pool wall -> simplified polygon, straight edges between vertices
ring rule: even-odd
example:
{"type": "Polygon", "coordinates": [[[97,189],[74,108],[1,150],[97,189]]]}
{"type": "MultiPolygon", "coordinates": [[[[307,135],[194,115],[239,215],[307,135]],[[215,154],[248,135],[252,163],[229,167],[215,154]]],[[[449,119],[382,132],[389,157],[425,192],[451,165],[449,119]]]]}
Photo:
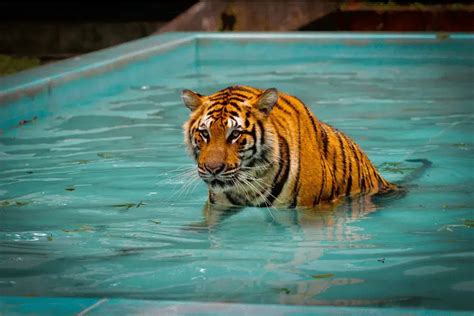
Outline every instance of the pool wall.
{"type": "Polygon", "coordinates": [[[133,85],[138,86],[147,84],[140,79],[152,76],[165,83],[170,79],[166,77],[170,72],[186,74],[190,82],[188,88],[194,83],[207,79],[202,76],[209,68],[212,59],[212,67],[216,67],[216,61],[226,68],[235,67],[250,72],[256,63],[268,63],[273,70],[281,63],[292,60],[316,58],[320,60],[327,58],[359,55],[364,58],[376,57],[397,58],[417,55],[419,58],[453,56],[445,51],[456,52],[458,59],[466,58],[471,51],[474,35],[460,33],[441,36],[435,33],[404,34],[392,33],[203,33],[168,33],[138,40],[107,49],[31,69],[12,75],[0,78],[0,129],[5,131],[22,123],[52,115],[60,108],[72,108],[86,104],[96,97],[117,93],[133,85]],[[434,50],[430,44],[435,42],[443,43],[434,50]],[[403,43],[411,44],[404,47],[403,43]]]}

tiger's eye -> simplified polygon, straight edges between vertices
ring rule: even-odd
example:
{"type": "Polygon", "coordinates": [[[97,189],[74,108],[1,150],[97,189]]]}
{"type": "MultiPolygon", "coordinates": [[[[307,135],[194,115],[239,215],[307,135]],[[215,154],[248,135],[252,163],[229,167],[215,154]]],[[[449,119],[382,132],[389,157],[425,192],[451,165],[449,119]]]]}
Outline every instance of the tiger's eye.
{"type": "Polygon", "coordinates": [[[202,137],[207,138],[209,137],[209,132],[206,130],[201,130],[199,131],[202,137]]]}
{"type": "Polygon", "coordinates": [[[241,132],[242,131],[237,130],[233,130],[235,131],[232,131],[231,136],[232,138],[236,138],[240,136],[241,132]]]}

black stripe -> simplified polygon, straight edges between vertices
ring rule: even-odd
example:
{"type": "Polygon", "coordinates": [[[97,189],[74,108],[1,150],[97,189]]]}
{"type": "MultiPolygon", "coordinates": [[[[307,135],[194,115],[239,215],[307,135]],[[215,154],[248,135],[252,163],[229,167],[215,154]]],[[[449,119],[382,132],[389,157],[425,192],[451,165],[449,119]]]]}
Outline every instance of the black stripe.
{"type": "Polygon", "coordinates": [[[248,98],[244,98],[240,96],[232,95],[231,95],[229,99],[229,102],[233,100],[240,102],[244,102],[244,101],[248,100],[248,98]]]}
{"type": "Polygon", "coordinates": [[[322,124],[321,123],[320,127],[322,139],[323,149],[323,153],[325,158],[327,159],[328,156],[329,140],[327,133],[327,132],[324,125],[322,124]]]}
{"type": "Polygon", "coordinates": [[[264,146],[265,142],[264,134],[265,130],[264,131],[263,123],[261,121],[257,121],[257,124],[260,130],[260,147],[262,148],[264,146]]]}
{"type": "MultiPolygon", "coordinates": [[[[257,95],[255,91],[242,86],[233,86],[232,89],[233,94],[235,94],[235,91],[238,90],[243,91],[249,93],[253,95],[257,95]]],[[[256,88],[255,90],[257,90],[256,88]]]]}
{"type": "Polygon", "coordinates": [[[317,129],[315,121],[313,116],[307,107],[303,105],[304,109],[305,109],[306,113],[310,120],[313,128],[314,135],[314,139],[317,140],[317,129]]]}
{"type": "Polygon", "coordinates": [[[248,128],[250,124],[250,120],[249,122],[248,118],[245,119],[244,127],[247,128],[248,128]]]}
{"type": "Polygon", "coordinates": [[[333,185],[331,193],[331,198],[334,198],[335,196],[339,196],[340,192],[340,187],[339,183],[337,183],[337,168],[336,152],[334,149],[333,162],[333,185]],[[336,186],[337,186],[337,187],[334,193],[334,190],[336,186]]]}
{"type": "Polygon", "coordinates": [[[225,99],[228,97],[228,93],[227,92],[224,92],[217,94],[209,98],[209,100],[214,101],[218,100],[225,99]]]}
{"type": "Polygon", "coordinates": [[[225,195],[227,199],[228,199],[231,204],[236,205],[243,205],[243,203],[242,203],[237,199],[238,198],[234,196],[230,193],[232,192],[225,192],[225,195]]]}
{"type": "Polygon", "coordinates": [[[242,148],[242,150],[240,152],[243,156],[246,152],[251,151],[252,151],[252,156],[251,156],[245,159],[251,159],[254,155],[255,157],[255,155],[257,151],[256,144],[254,143],[253,145],[248,148],[242,148]]]}
{"type": "Polygon", "coordinates": [[[213,204],[215,203],[215,200],[213,194],[212,195],[210,191],[208,191],[208,198],[210,203],[213,204]]]}
{"type": "Polygon", "coordinates": [[[213,108],[217,106],[225,106],[227,103],[226,99],[224,99],[222,100],[216,101],[212,102],[212,103],[208,108],[208,110],[213,108]]]}
{"type": "MultiPolygon", "coordinates": [[[[288,179],[291,162],[289,152],[289,146],[286,140],[279,136],[280,151],[280,155],[279,168],[273,182],[273,185],[271,189],[270,195],[266,197],[266,198],[270,205],[274,202],[275,198],[277,198],[281,192],[284,186],[288,179]]],[[[260,204],[259,207],[263,207],[270,206],[265,203],[260,204]]]]}
{"type": "Polygon", "coordinates": [[[224,88],[226,89],[223,89],[217,92],[211,96],[212,98],[217,97],[224,95],[228,95],[229,93],[228,88],[224,88]]]}
{"type": "Polygon", "coordinates": [[[346,166],[347,164],[346,157],[343,144],[342,139],[339,133],[337,131],[335,134],[339,141],[341,153],[342,153],[343,170],[343,174],[341,178],[342,183],[344,183],[346,178],[346,166]]]}
{"type": "Polygon", "coordinates": [[[241,134],[247,135],[251,135],[249,136],[253,137],[253,141],[256,142],[256,133],[255,124],[250,132],[245,130],[241,131],[241,134]]]}
{"type": "MultiPolygon", "coordinates": [[[[346,196],[350,195],[352,183],[352,175],[349,175],[349,176],[346,192],[346,196]]],[[[351,167],[349,168],[350,170],[351,172],[351,167]]]]}
{"type": "MultiPolygon", "coordinates": [[[[356,163],[355,167],[357,168],[358,177],[359,181],[359,188],[363,189],[362,188],[363,182],[363,177],[361,177],[361,162],[358,156],[357,152],[358,152],[356,148],[353,146],[353,142],[349,139],[348,139],[346,135],[344,135],[345,138],[351,151],[356,163]]],[[[365,182],[364,180],[364,184],[365,186],[365,182]]]]}
{"type": "Polygon", "coordinates": [[[229,114],[235,117],[239,117],[239,113],[235,111],[228,111],[229,114]]]}
{"type": "Polygon", "coordinates": [[[297,196],[295,196],[297,195],[293,196],[292,200],[288,208],[296,208],[297,202],[297,196]]]}
{"type": "Polygon", "coordinates": [[[275,106],[274,107],[278,109],[291,116],[292,114],[292,113],[285,109],[277,102],[275,106]]]}
{"type": "Polygon", "coordinates": [[[349,195],[351,190],[352,182],[352,158],[351,160],[349,156],[349,166],[348,175],[349,177],[348,182],[348,186],[346,188],[346,195],[349,195]]]}
{"type": "Polygon", "coordinates": [[[299,116],[300,112],[296,107],[294,107],[292,102],[285,97],[287,96],[281,95],[280,94],[280,99],[289,107],[293,110],[294,110],[299,116]]]}
{"type": "Polygon", "coordinates": [[[300,187],[300,181],[301,161],[301,130],[300,117],[297,118],[297,122],[298,138],[297,137],[298,145],[298,163],[297,170],[294,181],[295,183],[292,194],[294,200],[291,205],[296,206],[296,203],[300,187]],[[292,204],[295,203],[295,205],[292,204]]]}
{"type": "Polygon", "coordinates": [[[376,180],[376,171],[372,164],[371,163],[368,169],[369,169],[370,186],[371,189],[375,188],[373,181],[373,180],[374,177],[376,180]],[[373,176],[373,177],[372,179],[372,174],[373,176]]]}
{"type": "Polygon", "coordinates": [[[222,108],[220,108],[218,109],[212,110],[207,112],[206,115],[211,115],[217,112],[221,112],[222,110],[222,108]]]}
{"type": "Polygon", "coordinates": [[[363,172],[362,177],[363,177],[361,186],[361,190],[364,192],[367,191],[367,185],[369,189],[373,186],[372,185],[370,174],[369,166],[367,163],[363,162],[363,172]]]}
{"type": "Polygon", "coordinates": [[[365,192],[366,191],[365,178],[364,176],[360,182],[360,186],[359,187],[361,192],[365,192]]]}
{"type": "Polygon", "coordinates": [[[243,94],[236,92],[233,91],[232,94],[232,96],[234,96],[242,98],[246,100],[250,99],[248,98],[250,97],[243,94]]]}
{"type": "Polygon", "coordinates": [[[324,190],[326,174],[325,166],[322,162],[321,166],[322,165],[321,169],[322,169],[322,178],[321,186],[319,194],[315,198],[313,201],[313,206],[315,206],[321,202],[321,198],[324,190]]]}
{"type": "Polygon", "coordinates": [[[241,110],[239,104],[235,103],[237,102],[230,101],[229,100],[228,105],[234,106],[232,107],[235,107],[236,110],[239,111],[241,110]]]}

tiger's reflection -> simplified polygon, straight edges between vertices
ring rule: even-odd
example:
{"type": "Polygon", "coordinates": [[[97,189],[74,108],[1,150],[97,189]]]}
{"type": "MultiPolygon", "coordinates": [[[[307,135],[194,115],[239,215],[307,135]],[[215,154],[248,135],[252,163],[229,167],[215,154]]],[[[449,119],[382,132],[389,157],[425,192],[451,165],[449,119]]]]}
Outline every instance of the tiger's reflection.
{"type": "MultiPolygon", "coordinates": [[[[282,227],[289,232],[293,239],[289,243],[295,245],[291,250],[291,259],[277,262],[266,262],[262,268],[269,273],[285,271],[291,274],[295,274],[295,269],[305,266],[315,266],[328,248],[324,243],[336,241],[338,245],[364,240],[371,237],[366,233],[358,231],[351,223],[362,219],[388,205],[393,198],[397,198],[401,196],[378,196],[362,195],[341,200],[334,203],[324,204],[311,209],[267,210],[265,220],[274,225],[282,227]],[[314,242],[314,247],[307,245],[314,242]]],[[[273,289],[278,297],[278,302],[285,304],[312,305],[366,305],[374,303],[384,303],[364,300],[357,300],[323,301],[317,296],[334,286],[352,284],[364,282],[361,278],[347,278],[336,276],[337,272],[321,272],[322,278],[310,276],[306,277],[299,280],[276,282],[273,289]]],[[[215,238],[222,222],[237,214],[242,209],[221,207],[207,204],[203,211],[204,220],[192,226],[196,229],[207,232],[215,238]]]]}

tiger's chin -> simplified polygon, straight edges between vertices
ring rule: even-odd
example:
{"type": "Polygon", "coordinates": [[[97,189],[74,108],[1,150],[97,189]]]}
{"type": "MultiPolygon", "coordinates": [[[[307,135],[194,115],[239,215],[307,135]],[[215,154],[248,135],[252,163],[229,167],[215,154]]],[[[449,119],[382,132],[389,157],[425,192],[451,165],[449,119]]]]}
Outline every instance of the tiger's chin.
{"type": "Polygon", "coordinates": [[[216,193],[222,192],[226,192],[236,190],[239,186],[240,181],[237,174],[234,175],[229,177],[212,177],[210,178],[202,177],[202,179],[208,186],[210,190],[216,193]]]}
{"type": "Polygon", "coordinates": [[[226,179],[210,178],[202,178],[202,179],[208,186],[213,192],[223,192],[231,190],[235,185],[235,184],[236,183],[231,180],[226,179]]]}

